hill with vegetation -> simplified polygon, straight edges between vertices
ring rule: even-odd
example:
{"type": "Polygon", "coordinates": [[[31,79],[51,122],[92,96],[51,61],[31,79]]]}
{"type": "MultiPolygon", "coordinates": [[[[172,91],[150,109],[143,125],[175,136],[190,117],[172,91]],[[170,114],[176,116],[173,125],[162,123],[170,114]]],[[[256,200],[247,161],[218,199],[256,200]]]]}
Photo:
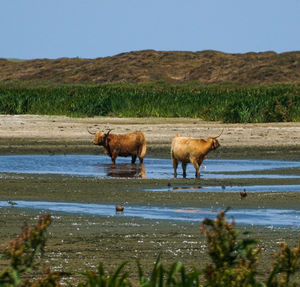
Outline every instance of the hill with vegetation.
{"type": "Polygon", "coordinates": [[[45,114],[79,116],[154,117],[190,117],[223,122],[263,122],[300,121],[300,51],[279,54],[272,52],[237,54],[229,54],[213,51],[191,52],[159,52],[151,50],[146,50],[120,54],[112,57],[92,59],[69,58],[24,60],[12,59],[0,59],[0,114],[45,114]]]}
{"type": "Polygon", "coordinates": [[[270,52],[235,54],[224,53],[210,50],[198,52],[185,52],[145,50],[119,54],[111,57],[91,59],[70,58],[25,60],[9,59],[0,59],[0,82],[38,82],[80,84],[89,83],[95,84],[112,83],[145,83],[158,81],[170,83],[195,82],[205,84],[222,83],[227,82],[251,85],[281,83],[300,84],[300,51],[281,53],[270,52]]]}

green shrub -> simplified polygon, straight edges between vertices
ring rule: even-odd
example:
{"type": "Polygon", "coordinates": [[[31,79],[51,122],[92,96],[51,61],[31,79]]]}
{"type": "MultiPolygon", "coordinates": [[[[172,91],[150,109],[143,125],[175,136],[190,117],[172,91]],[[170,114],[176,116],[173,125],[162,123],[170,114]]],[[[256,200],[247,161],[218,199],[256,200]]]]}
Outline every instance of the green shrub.
{"type": "Polygon", "coordinates": [[[22,232],[20,236],[10,241],[9,244],[1,246],[4,257],[9,260],[9,265],[0,272],[0,286],[6,287],[11,286],[56,286],[55,284],[59,282],[61,278],[64,274],[56,273],[51,273],[48,268],[45,270],[43,279],[36,279],[33,283],[28,281],[28,279],[24,279],[24,275],[28,275],[32,271],[37,269],[39,265],[35,263],[35,258],[38,253],[43,254],[47,236],[46,229],[51,223],[51,217],[49,213],[44,216],[39,218],[37,224],[33,227],[29,228],[26,223],[22,228],[22,232]]]}

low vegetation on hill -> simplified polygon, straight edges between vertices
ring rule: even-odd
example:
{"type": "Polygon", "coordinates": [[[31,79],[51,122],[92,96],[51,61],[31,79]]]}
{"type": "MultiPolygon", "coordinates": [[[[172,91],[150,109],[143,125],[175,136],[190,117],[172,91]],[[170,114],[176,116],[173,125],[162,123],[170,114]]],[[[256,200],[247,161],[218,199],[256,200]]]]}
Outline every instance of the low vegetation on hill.
{"type": "Polygon", "coordinates": [[[228,82],[245,84],[300,83],[300,51],[283,53],[268,52],[237,54],[230,54],[210,50],[198,52],[185,52],[145,50],[119,54],[114,56],[94,59],[71,58],[49,59],[41,59],[18,61],[14,59],[0,59],[0,82],[15,81],[62,83],[76,84],[85,83],[92,83],[96,84],[124,82],[131,83],[141,83],[161,81],[170,83],[195,82],[204,84],[221,83],[228,82]]]}

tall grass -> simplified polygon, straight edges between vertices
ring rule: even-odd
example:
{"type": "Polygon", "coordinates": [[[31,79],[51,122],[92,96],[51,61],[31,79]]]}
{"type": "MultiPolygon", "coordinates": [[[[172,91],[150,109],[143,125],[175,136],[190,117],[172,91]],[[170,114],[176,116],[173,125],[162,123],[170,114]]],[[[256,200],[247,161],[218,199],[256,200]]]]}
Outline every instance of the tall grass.
{"type": "Polygon", "coordinates": [[[17,84],[18,85],[0,84],[0,114],[36,114],[82,116],[107,116],[130,117],[182,117],[201,118],[207,120],[221,121],[231,123],[266,122],[300,121],[300,85],[243,86],[233,85],[214,85],[206,86],[195,84],[172,85],[161,83],[155,84],[116,84],[94,85],[72,85],[48,86],[36,85],[32,86],[17,84]]]}

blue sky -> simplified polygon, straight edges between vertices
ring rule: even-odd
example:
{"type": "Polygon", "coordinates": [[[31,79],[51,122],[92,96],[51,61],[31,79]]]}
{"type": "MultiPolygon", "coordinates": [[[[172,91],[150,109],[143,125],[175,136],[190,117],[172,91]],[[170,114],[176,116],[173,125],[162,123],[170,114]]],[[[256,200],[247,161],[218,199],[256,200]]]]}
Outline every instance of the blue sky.
{"type": "Polygon", "coordinates": [[[282,52],[300,50],[300,0],[157,0],[0,0],[0,58],[20,58],[25,59],[71,57],[93,58],[111,56],[125,52],[148,49],[171,51],[200,51],[209,49],[232,53],[237,53],[269,51],[282,52]]]}

